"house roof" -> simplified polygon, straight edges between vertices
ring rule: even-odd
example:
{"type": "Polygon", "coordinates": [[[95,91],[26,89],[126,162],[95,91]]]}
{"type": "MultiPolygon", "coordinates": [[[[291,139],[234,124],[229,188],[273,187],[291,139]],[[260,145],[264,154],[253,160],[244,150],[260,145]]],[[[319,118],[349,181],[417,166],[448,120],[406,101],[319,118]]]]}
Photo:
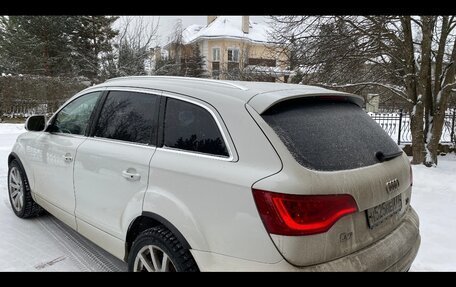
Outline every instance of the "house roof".
{"type": "Polygon", "coordinates": [[[242,39],[259,43],[271,43],[268,40],[268,34],[270,27],[266,24],[249,20],[249,33],[244,33],[242,30],[242,16],[218,16],[215,20],[208,25],[196,25],[198,24],[191,25],[184,29],[182,35],[183,44],[188,44],[196,41],[200,39],[215,39],[219,38],[230,39],[242,39]]]}
{"type": "Polygon", "coordinates": [[[195,34],[197,34],[204,26],[202,25],[194,24],[189,26],[182,31],[182,40],[184,43],[185,44],[189,43],[193,38],[195,34]]]}

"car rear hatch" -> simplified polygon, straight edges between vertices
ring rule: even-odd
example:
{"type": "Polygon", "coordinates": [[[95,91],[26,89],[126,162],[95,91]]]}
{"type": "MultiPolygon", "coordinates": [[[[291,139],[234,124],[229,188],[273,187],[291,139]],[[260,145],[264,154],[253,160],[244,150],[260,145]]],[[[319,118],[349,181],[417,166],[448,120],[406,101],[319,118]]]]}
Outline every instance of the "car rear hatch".
{"type": "Polygon", "coordinates": [[[406,156],[385,131],[361,109],[359,98],[347,94],[325,95],[320,94],[278,101],[268,106],[262,102],[262,109],[255,109],[255,102],[249,104],[247,108],[276,149],[283,163],[283,168],[281,172],[259,181],[252,186],[256,203],[266,228],[277,247],[286,260],[297,266],[307,266],[326,262],[354,252],[374,243],[388,235],[400,224],[408,210],[411,191],[411,170],[406,156]]]}

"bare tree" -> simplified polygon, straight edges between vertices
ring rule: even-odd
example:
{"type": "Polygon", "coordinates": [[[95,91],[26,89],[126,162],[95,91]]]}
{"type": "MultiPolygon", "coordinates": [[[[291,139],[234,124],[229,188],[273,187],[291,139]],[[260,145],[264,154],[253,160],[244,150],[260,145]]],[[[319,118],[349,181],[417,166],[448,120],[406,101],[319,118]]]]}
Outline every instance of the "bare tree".
{"type": "Polygon", "coordinates": [[[442,133],[445,112],[451,91],[456,85],[455,75],[456,71],[456,51],[455,32],[456,20],[454,16],[323,16],[317,17],[281,16],[272,18],[274,28],[273,39],[282,44],[289,56],[292,68],[298,68],[304,74],[303,79],[310,83],[317,83],[337,88],[361,88],[367,86],[374,86],[388,91],[406,102],[411,115],[413,164],[423,163],[427,166],[437,165],[438,144],[442,133]]]}
{"type": "Polygon", "coordinates": [[[156,40],[159,22],[159,18],[156,22],[154,18],[150,22],[144,17],[134,16],[136,17],[122,17],[120,25],[121,26],[119,34],[114,41],[114,49],[113,53],[105,55],[104,66],[105,77],[108,78],[118,76],[141,75],[146,74],[145,69],[145,63],[147,59],[149,59],[150,48],[155,40],[156,40]]]}

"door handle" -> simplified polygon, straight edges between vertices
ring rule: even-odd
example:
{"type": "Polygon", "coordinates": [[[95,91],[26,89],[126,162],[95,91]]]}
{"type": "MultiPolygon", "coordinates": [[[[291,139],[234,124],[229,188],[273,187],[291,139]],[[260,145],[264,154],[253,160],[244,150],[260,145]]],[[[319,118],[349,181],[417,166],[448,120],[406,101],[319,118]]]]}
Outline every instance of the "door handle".
{"type": "Polygon", "coordinates": [[[127,170],[122,171],[122,176],[126,179],[130,181],[136,181],[140,180],[141,176],[140,174],[136,173],[136,170],[127,169],[127,170]]]}
{"type": "Polygon", "coordinates": [[[66,153],[63,157],[65,162],[66,162],[68,163],[73,161],[73,158],[70,153],[66,153]]]}

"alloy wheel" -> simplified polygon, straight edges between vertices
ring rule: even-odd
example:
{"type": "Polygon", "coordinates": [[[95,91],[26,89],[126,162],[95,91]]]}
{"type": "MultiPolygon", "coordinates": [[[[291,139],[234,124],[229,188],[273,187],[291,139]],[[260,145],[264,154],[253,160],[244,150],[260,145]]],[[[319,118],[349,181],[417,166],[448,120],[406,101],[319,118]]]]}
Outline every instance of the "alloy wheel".
{"type": "Polygon", "coordinates": [[[176,272],[175,266],[169,256],[162,249],[157,246],[153,245],[146,245],[139,251],[135,259],[134,266],[134,272],[176,272]]]}
{"type": "Polygon", "coordinates": [[[21,211],[24,205],[24,187],[23,187],[21,175],[19,169],[16,167],[12,167],[10,171],[9,178],[9,190],[11,201],[13,206],[16,211],[21,211]]]}

